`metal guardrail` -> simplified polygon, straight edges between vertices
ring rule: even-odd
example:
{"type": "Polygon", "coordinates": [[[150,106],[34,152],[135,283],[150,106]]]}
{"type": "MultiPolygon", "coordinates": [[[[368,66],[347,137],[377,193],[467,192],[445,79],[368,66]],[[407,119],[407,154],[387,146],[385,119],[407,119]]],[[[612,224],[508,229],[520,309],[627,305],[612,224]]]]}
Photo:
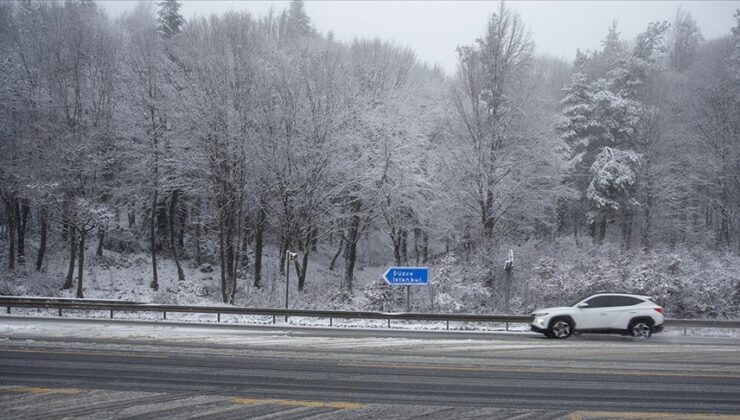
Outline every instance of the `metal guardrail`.
{"type": "MultiPolygon", "coordinates": [[[[477,322],[504,323],[508,332],[509,324],[528,324],[532,317],[526,315],[497,315],[446,313],[421,313],[409,312],[397,313],[358,311],[313,310],[261,308],[248,308],[229,306],[183,306],[109,300],[23,297],[0,296],[0,307],[6,307],[9,315],[12,308],[35,308],[58,309],[58,316],[62,316],[64,310],[88,310],[109,311],[112,320],[115,312],[161,312],[167,320],[167,313],[190,313],[215,314],[219,323],[222,314],[239,315],[255,315],[272,316],[274,324],[277,317],[300,317],[307,317],[328,319],[331,327],[334,319],[367,319],[386,320],[390,329],[391,320],[436,321],[445,321],[448,331],[450,322],[477,322]]],[[[740,320],[666,319],[664,325],[676,327],[723,328],[740,328],[740,320]]]]}
{"type": "Polygon", "coordinates": [[[717,328],[736,329],[740,328],[740,320],[723,320],[701,319],[665,319],[664,324],[666,326],[689,328],[693,327],[698,328],[717,328]]]}

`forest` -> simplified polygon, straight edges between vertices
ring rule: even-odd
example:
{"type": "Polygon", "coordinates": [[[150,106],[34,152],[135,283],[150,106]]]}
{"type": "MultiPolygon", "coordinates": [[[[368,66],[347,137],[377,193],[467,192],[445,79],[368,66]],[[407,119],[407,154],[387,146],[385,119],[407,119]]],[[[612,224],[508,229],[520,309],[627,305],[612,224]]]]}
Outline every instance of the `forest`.
{"type": "Polygon", "coordinates": [[[416,296],[413,310],[442,312],[523,313],[544,304],[563,304],[580,295],[598,291],[624,291],[653,295],[673,317],[740,317],[740,10],[723,38],[705,39],[691,14],[681,10],[647,26],[634,40],[621,38],[618,22],[605,29],[600,49],[579,51],[571,62],[538,54],[529,29],[512,5],[498,4],[477,38],[457,48],[458,66],[454,75],[422,63],[411,49],[380,38],[341,42],[315,28],[301,0],[258,18],[242,11],[185,19],[176,0],[145,3],[113,20],[92,1],[28,1],[0,3],[0,294],[141,299],[145,301],[188,302],[187,294],[199,297],[198,302],[280,307],[285,270],[291,270],[296,289],[294,306],[400,310],[404,293],[383,283],[378,276],[389,266],[430,266],[433,283],[416,296]],[[514,254],[511,284],[503,271],[510,249],[514,254]],[[296,262],[286,261],[286,251],[298,253],[296,262]],[[511,289],[511,303],[502,297],[511,289]]]}

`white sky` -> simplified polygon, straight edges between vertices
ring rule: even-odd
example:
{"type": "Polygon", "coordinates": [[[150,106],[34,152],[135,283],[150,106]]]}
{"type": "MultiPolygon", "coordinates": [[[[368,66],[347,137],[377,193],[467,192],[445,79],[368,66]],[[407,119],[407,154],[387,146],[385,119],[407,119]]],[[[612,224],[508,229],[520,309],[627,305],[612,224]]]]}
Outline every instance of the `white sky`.
{"type": "MultiPolygon", "coordinates": [[[[349,41],[356,37],[378,37],[411,47],[422,61],[432,64],[439,64],[449,73],[455,72],[456,64],[455,47],[470,44],[483,33],[487,17],[499,6],[497,1],[373,1],[305,0],[305,8],[315,27],[324,34],[333,30],[336,40],[349,41]]],[[[525,24],[530,28],[538,52],[572,60],[578,47],[583,50],[598,48],[612,21],[616,20],[623,39],[631,39],[644,30],[649,22],[660,20],[672,21],[679,6],[694,15],[706,39],[727,35],[734,24],[733,12],[740,7],[740,1],[530,1],[507,1],[508,7],[519,12],[525,24]]],[[[187,18],[232,10],[245,10],[257,16],[264,14],[272,7],[278,11],[287,7],[288,1],[194,1],[183,1],[182,14],[187,18]]],[[[114,17],[135,6],[135,0],[97,1],[114,17]]]]}

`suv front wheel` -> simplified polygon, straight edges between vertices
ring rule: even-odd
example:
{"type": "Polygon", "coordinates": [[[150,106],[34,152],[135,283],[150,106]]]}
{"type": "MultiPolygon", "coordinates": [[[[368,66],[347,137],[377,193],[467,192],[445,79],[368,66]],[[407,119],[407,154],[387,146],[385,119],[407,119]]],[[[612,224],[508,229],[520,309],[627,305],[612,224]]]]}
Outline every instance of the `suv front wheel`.
{"type": "Polygon", "coordinates": [[[559,318],[554,320],[553,319],[550,329],[548,331],[553,338],[561,339],[569,337],[573,331],[573,327],[572,322],[565,318],[559,318]]]}

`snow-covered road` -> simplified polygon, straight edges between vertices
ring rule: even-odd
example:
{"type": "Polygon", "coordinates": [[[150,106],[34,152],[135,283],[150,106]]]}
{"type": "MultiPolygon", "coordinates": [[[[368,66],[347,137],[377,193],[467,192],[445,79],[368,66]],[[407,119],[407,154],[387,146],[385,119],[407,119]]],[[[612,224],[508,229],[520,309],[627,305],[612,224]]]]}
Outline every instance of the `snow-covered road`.
{"type": "Polygon", "coordinates": [[[4,318],[0,318],[0,410],[18,416],[112,418],[139,416],[146,418],[203,416],[252,418],[271,414],[279,417],[366,418],[423,416],[429,418],[513,417],[534,418],[594,418],[652,413],[688,417],[700,415],[740,415],[740,343],[736,338],[656,337],[645,343],[614,336],[584,336],[562,341],[545,340],[536,335],[463,332],[456,333],[280,327],[203,326],[145,322],[4,318]]]}

